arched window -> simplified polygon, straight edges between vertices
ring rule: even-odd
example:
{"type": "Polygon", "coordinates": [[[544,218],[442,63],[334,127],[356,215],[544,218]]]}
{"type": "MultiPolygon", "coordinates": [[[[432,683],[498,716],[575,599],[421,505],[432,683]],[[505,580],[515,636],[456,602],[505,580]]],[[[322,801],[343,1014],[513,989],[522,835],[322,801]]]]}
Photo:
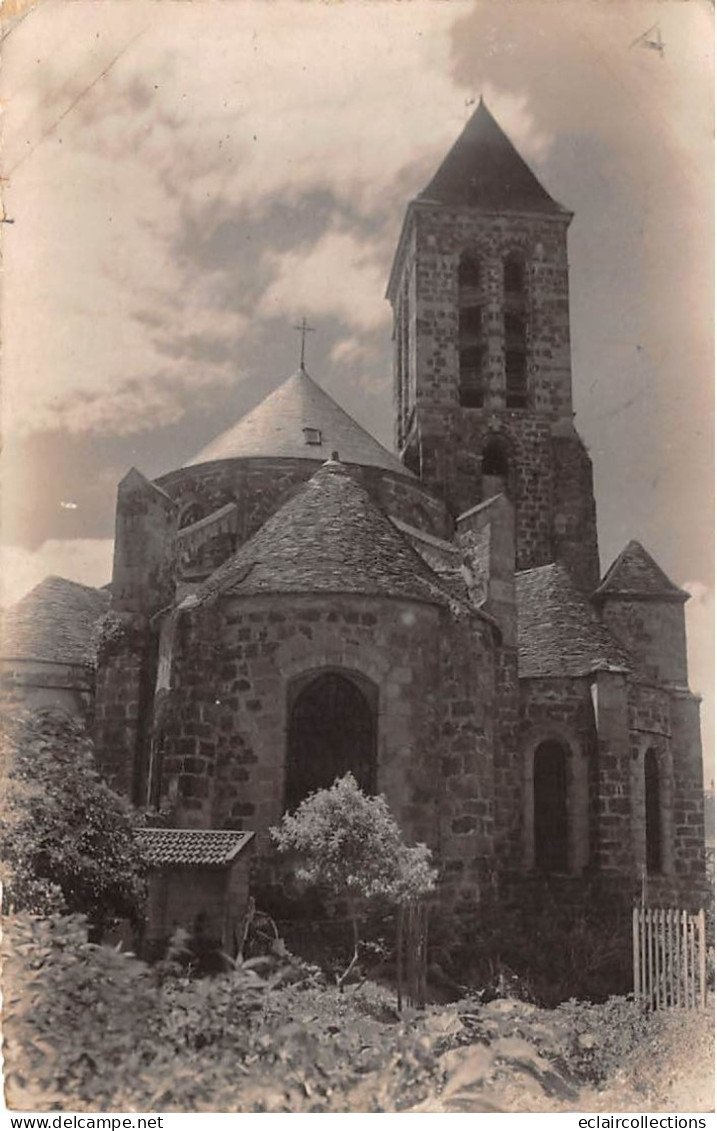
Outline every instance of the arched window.
{"type": "Polygon", "coordinates": [[[662,847],[662,823],[660,793],[660,773],[658,759],[654,748],[649,748],[646,752],[644,762],[645,829],[646,865],[648,872],[659,873],[663,870],[662,847]]]}
{"type": "Polygon", "coordinates": [[[538,746],[534,756],[534,825],[535,865],[538,870],[548,873],[567,872],[569,867],[568,807],[567,800],[567,759],[565,750],[561,743],[549,739],[538,746]]]}
{"type": "Polygon", "coordinates": [[[473,256],[463,255],[459,263],[458,274],[459,358],[459,401],[463,407],[482,407],[484,398],[483,373],[485,347],[483,329],[482,286],[480,264],[473,256]]]}
{"type": "Polygon", "coordinates": [[[483,453],[481,464],[482,488],[482,496],[484,500],[500,493],[508,493],[509,487],[510,464],[507,446],[504,440],[499,436],[489,436],[483,453]]]}
{"type": "Polygon", "coordinates": [[[289,719],[285,800],[286,808],[292,810],[311,792],[331,786],[336,778],[352,772],[360,788],[369,793],[376,793],[376,713],[377,689],[365,679],[352,677],[330,670],[312,678],[307,682],[299,680],[289,688],[289,719]]]}
{"type": "Polygon", "coordinates": [[[203,516],[201,506],[197,503],[190,503],[181,512],[179,520],[179,529],[183,529],[191,525],[200,520],[203,516]]]}
{"type": "Polygon", "coordinates": [[[504,292],[504,324],[506,403],[507,408],[525,408],[528,401],[527,331],[527,297],[525,281],[525,265],[521,257],[512,252],[504,261],[503,270],[504,292]]]}

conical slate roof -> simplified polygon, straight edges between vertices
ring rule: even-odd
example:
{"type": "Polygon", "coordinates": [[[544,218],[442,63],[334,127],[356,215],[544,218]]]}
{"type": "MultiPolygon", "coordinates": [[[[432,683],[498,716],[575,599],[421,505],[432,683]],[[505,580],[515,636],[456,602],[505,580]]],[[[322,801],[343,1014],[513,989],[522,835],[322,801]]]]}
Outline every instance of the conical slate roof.
{"type": "Polygon", "coordinates": [[[263,527],[181,604],[186,609],[224,595],[252,595],[262,593],[351,593],[404,598],[443,605],[454,603],[438,578],[340,462],[328,461],[298,492],[274,514],[263,527]]]}
{"type": "Polygon", "coordinates": [[[7,658],[71,664],[94,664],[96,646],[94,633],[97,623],[109,608],[110,594],[106,589],[97,589],[57,576],[48,576],[19,601],[4,612],[0,629],[0,654],[7,658]]]}
{"type": "Polygon", "coordinates": [[[217,460],[252,457],[278,457],[325,461],[334,450],[338,452],[342,462],[382,468],[412,477],[407,468],[355,421],[301,368],[290,377],[244,417],[189,460],[186,466],[193,466],[217,460]]]}
{"type": "Polygon", "coordinates": [[[635,540],[631,540],[609,568],[594,596],[599,599],[609,596],[652,598],[681,601],[686,601],[690,595],[671,581],[641,544],[635,540]]]}
{"type": "Polygon", "coordinates": [[[419,195],[418,200],[460,206],[470,206],[490,211],[512,211],[566,213],[565,209],[550,197],[488,110],[482,100],[431,181],[419,195]]]}
{"type": "Polygon", "coordinates": [[[518,642],[519,676],[523,678],[580,677],[598,670],[628,671],[630,667],[629,659],[587,600],[576,588],[564,567],[559,562],[516,573],[516,598],[518,618],[518,642]]]}

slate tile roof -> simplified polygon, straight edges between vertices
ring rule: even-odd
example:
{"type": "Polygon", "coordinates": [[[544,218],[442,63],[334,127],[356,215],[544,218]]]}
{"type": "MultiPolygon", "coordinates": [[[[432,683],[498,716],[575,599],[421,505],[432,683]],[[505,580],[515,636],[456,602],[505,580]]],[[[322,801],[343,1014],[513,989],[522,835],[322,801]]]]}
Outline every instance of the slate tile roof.
{"type": "Polygon", "coordinates": [[[451,605],[456,599],[364,489],[339,462],[327,461],[305,486],[267,520],[263,527],[181,604],[187,608],[225,594],[251,595],[261,593],[351,593],[405,598],[441,605],[451,605]]]}
{"type": "Polygon", "coordinates": [[[497,212],[513,211],[567,213],[545,190],[495,120],[481,100],[480,104],[430,182],[416,199],[458,206],[470,206],[497,212]]]}
{"type": "Polygon", "coordinates": [[[388,451],[343,410],[304,370],[299,369],[255,408],[189,460],[186,467],[217,460],[251,457],[279,457],[326,461],[336,450],[344,463],[378,467],[412,478],[412,474],[395,455],[388,451]]]}
{"type": "Polygon", "coordinates": [[[516,596],[518,623],[519,677],[524,678],[583,676],[599,670],[630,670],[630,661],[610,631],[602,622],[586,597],[576,588],[564,567],[559,562],[516,573],[516,596]]]}
{"type": "Polygon", "coordinates": [[[70,664],[92,664],[95,660],[95,647],[94,630],[99,620],[109,608],[110,596],[108,589],[96,589],[55,575],[46,578],[18,602],[4,612],[0,626],[0,654],[5,658],[32,660],[70,664]]]}
{"type": "Polygon", "coordinates": [[[225,866],[231,863],[253,838],[254,833],[250,831],[160,828],[135,829],[135,835],[150,865],[157,866],[225,866]]]}
{"type": "Polygon", "coordinates": [[[622,551],[610,567],[595,594],[598,599],[610,595],[660,598],[677,601],[686,601],[690,595],[672,582],[638,541],[632,539],[622,551]]]}

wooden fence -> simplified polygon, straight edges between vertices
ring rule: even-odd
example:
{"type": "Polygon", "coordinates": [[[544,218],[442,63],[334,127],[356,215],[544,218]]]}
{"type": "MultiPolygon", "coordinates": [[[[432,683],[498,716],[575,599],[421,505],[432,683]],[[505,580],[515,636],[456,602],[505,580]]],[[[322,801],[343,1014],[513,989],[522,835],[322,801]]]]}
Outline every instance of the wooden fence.
{"type": "Polygon", "coordinates": [[[425,902],[417,900],[400,906],[398,911],[396,956],[397,962],[397,998],[399,1011],[406,1005],[421,1009],[425,1007],[426,999],[427,944],[428,932],[428,907],[425,902]]]}
{"type": "Polygon", "coordinates": [[[656,909],[638,906],[633,909],[633,959],[635,1000],[649,1011],[673,1007],[693,1009],[704,1008],[706,1004],[706,942],[704,909],[695,914],[673,909],[656,909]]]}

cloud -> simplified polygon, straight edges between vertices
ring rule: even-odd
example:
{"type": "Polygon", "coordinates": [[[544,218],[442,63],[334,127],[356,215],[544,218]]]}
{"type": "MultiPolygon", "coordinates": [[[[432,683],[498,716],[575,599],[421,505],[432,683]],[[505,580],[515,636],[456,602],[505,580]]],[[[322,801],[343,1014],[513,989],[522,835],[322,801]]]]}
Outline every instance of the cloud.
{"type": "MultiPolygon", "coordinates": [[[[405,201],[426,180],[464,123],[467,90],[451,74],[451,30],[469,4],[438,5],[420,0],[405,5],[244,3],[239,21],[235,4],[179,5],[168,21],[162,5],[141,3],[107,9],[80,0],[51,19],[40,7],[16,34],[4,65],[5,89],[12,93],[5,116],[5,164],[14,171],[5,195],[17,225],[6,234],[2,408],[6,426],[19,434],[60,426],[78,432],[132,432],[178,421],[187,412],[186,390],[237,381],[244,367],[244,346],[275,313],[333,315],[361,333],[384,324],[385,252],[360,238],[362,220],[377,229],[390,217],[390,244],[405,201]],[[326,200],[321,230],[302,204],[308,195],[326,200]],[[292,223],[271,229],[280,202],[292,223]],[[200,252],[214,245],[217,267],[207,269],[200,252]],[[198,66],[198,44],[210,65],[198,66]],[[193,248],[181,236],[193,230],[193,248]]],[[[535,131],[525,97],[491,89],[509,132],[531,153],[545,149],[546,135],[535,131]]]]}
{"type": "Polygon", "coordinates": [[[46,541],[34,551],[18,546],[6,545],[0,549],[0,575],[2,580],[0,591],[0,604],[5,607],[19,600],[47,576],[58,575],[89,585],[99,587],[108,583],[112,573],[113,539],[88,539],[60,540],[54,539],[46,541]]]}
{"type": "Polygon", "coordinates": [[[374,242],[362,242],[350,231],[332,230],[323,235],[313,247],[294,249],[284,254],[269,252],[266,259],[272,264],[274,279],[258,303],[258,314],[268,318],[283,314],[295,319],[304,314],[316,317],[331,316],[338,318],[347,326],[361,330],[371,330],[388,322],[389,312],[383,298],[385,283],[385,266],[374,242]]]}

